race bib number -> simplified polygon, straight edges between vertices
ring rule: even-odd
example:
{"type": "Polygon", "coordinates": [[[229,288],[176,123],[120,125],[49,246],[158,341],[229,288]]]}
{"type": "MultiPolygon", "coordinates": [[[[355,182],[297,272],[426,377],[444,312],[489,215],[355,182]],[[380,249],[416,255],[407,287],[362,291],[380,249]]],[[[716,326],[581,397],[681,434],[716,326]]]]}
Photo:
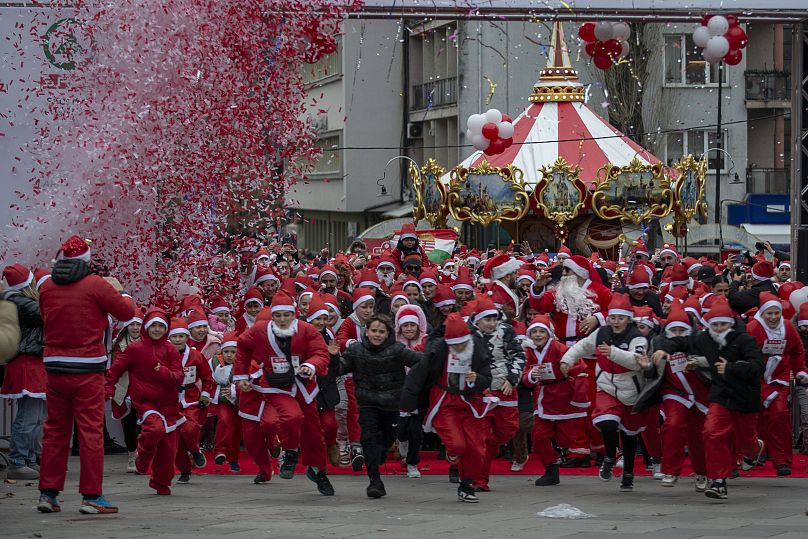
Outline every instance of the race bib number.
{"type": "Polygon", "coordinates": [[[687,356],[684,354],[678,353],[671,356],[669,362],[673,373],[681,373],[685,371],[685,367],[687,363],[687,356]]]}
{"type": "Polygon", "coordinates": [[[183,385],[188,385],[196,383],[197,375],[196,366],[190,366],[188,367],[184,367],[184,376],[183,385]]]}
{"type": "Polygon", "coordinates": [[[299,356],[294,355],[292,356],[291,357],[291,361],[292,365],[296,370],[300,365],[300,360],[299,356]]]}
{"type": "Polygon", "coordinates": [[[552,363],[543,363],[538,365],[539,369],[539,380],[555,380],[556,378],[553,368],[552,363]]]}
{"type": "Polygon", "coordinates": [[[285,357],[281,357],[273,356],[271,359],[272,370],[274,374],[286,374],[290,371],[290,366],[289,362],[285,357]]]}
{"type": "Polygon", "coordinates": [[[766,340],[761,350],[763,354],[770,355],[780,355],[784,352],[786,344],[786,340],[766,340]]]}
{"type": "Polygon", "coordinates": [[[448,359],[447,372],[457,374],[466,374],[471,372],[471,359],[460,359],[453,355],[450,355],[448,359]]]}

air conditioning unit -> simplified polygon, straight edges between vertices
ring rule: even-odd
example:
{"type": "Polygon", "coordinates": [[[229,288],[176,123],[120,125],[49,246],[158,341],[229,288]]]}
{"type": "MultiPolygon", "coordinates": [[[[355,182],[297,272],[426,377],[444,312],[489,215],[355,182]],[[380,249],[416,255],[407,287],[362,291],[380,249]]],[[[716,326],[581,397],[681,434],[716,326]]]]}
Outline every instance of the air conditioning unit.
{"type": "Polygon", "coordinates": [[[414,123],[412,122],[407,124],[407,139],[419,139],[423,138],[423,127],[422,123],[414,123]]]}

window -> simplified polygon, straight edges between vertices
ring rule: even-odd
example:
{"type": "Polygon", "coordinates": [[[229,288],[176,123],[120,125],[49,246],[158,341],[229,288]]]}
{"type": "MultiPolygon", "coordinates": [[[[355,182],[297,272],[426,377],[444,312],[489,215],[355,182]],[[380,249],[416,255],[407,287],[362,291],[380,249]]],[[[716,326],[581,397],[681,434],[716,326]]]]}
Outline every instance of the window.
{"type": "MultiPolygon", "coordinates": [[[[717,84],[718,78],[718,65],[708,63],[703,59],[700,48],[694,45],[691,34],[665,35],[665,59],[664,64],[666,85],[691,85],[695,86],[711,84],[717,84]]],[[[723,69],[723,83],[728,84],[728,69],[726,64],[723,69]]]]}
{"type": "Polygon", "coordinates": [[[315,141],[315,145],[322,149],[322,153],[315,163],[311,171],[311,175],[341,175],[342,171],[341,159],[342,155],[341,150],[334,150],[334,148],[339,148],[341,138],[339,133],[325,134],[315,141]]]}
{"type": "MultiPolygon", "coordinates": [[[[666,133],[665,156],[665,161],[669,167],[677,162],[685,155],[692,154],[694,158],[701,159],[708,149],[712,149],[708,156],[708,170],[714,170],[719,165],[722,172],[726,172],[725,154],[714,149],[718,147],[716,131],[694,130],[666,133]]],[[[726,140],[726,131],[724,131],[721,147],[724,151],[727,147],[726,140]]]]}
{"type": "Polygon", "coordinates": [[[332,77],[342,74],[341,42],[338,41],[338,46],[336,51],[323,57],[316,64],[311,64],[303,63],[302,74],[304,84],[310,84],[332,77]]]}

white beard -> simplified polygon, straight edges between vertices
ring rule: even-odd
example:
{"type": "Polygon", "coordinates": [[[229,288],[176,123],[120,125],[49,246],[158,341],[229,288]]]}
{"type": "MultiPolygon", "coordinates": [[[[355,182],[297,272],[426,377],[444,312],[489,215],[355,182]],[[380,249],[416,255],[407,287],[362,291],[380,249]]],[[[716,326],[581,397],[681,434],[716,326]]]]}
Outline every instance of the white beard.
{"type": "Polygon", "coordinates": [[[394,278],[393,272],[386,275],[380,272],[377,272],[377,276],[382,283],[389,287],[393,284],[394,278]]]}
{"type": "Polygon", "coordinates": [[[722,332],[716,332],[711,329],[708,330],[711,337],[719,346],[719,348],[723,348],[727,343],[726,336],[732,331],[732,327],[722,332]]]}
{"type": "Polygon", "coordinates": [[[578,284],[577,277],[573,275],[569,275],[561,278],[559,283],[555,289],[555,295],[554,302],[556,309],[560,312],[565,313],[577,320],[582,320],[595,313],[598,309],[592,299],[593,295],[588,289],[584,289],[578,284]]]}
{"type": "Polygon", "coordinates": [[[272,330],[275,336],[280,337],[292,337],[295,333],[293,325],[286,329],[282,329],[277,327],[273,321],[271,324],[272,330]]]}
{"type": "Polygon", "coordinates": [[[692,329],[686,329],[685,332],[679,335],[675,335],[667,329],[665,331],[665,336],[668,338],[673,338],[679,336],[688,336],[692,333],[692,329]]]}
{"type": "Polygon", "coordinates": [[[468,343],[464,350],[461,352],[457,352],[450,349],[449,354],[460,360],[469,360],[472,358],[474,350],[474,342],[472,338],[468,343]]]}

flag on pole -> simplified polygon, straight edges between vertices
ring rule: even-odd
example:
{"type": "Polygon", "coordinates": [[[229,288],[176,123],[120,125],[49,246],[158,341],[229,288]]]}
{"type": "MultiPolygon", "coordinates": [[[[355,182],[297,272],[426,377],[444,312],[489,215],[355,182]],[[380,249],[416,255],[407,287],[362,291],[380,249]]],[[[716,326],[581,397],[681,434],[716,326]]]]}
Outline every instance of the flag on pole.
{"type": "MultiPolygon", "coordinates": [[[[458,235],[454,230],[448,229],[434,229],[432,230],[416,230],[420,244],[426,253],[429,260],[440,265],[447,259],[451,257],[456,245],[458,235]]],[[[390,245],[394,247],[398,242],[398,233],[390,241],[390,245]]]]}

